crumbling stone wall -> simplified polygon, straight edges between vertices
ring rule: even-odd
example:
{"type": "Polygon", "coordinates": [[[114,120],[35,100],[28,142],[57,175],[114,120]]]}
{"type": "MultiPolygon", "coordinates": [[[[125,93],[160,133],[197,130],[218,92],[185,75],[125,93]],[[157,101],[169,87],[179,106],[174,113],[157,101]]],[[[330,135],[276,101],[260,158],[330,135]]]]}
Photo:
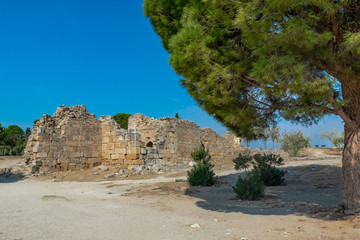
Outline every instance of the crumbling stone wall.
{"type": "Polygon", "coordinates": [[[131,168],[139,165],[143,165],[146,155],[145,145],[141,138],[140,134],[134,129],[124,130],[126,129],[121,129],[120,125],[115,122],[110,116],[101,116],[100,119],[101,125],[102,145],[101,152],[102,160],[102,164],[107,165],[119,165],[126,168],[131,168]]]}
{"type": "Polygon", "coordinates": [[[199,148],[200,144],[202,144],[209,149],[214,161],[218,163],[232,159],[238,155],[242,148],[241,139],[230,132],[227,132],[223,137],[210,128],[199,129],[201,128],[193,122],[169,117],[161,118],[157,120],[139,113],[129,117],[129,128],[138,130],[141,135],[142,139],[146,142],[146,146],[151,146],[156,149],[157,157],[158,161],[162,161],[168,163],[185,163],[192,160],[190,154],[194,149],[199,148]]]}
{"type": "Polygon", "coordinates": [[[191,160],[190,153],[202,144],[209,149],[215,163],[220,163],[229,159],[233,159],[242,150],[241,140],[229,132],[222,136],[218,135],[215,131],[209,128],[202,129],[193,122],[169,117],[157,120],[141,114],[130,116],[128,130],[123,129],[109,116],[101,116],[98,121],[95,115],[88,112],[85,106],[66,107],[62,105],[57,110],[53,116],[45,115],[35,124],[25,150],[24,156],[27,164],[31,166],[33,172],[40,171],[60,171],[75,170],[92,167],[98,165],[117,165],[123,168],[131,169],[136,166],[145,165],[186,164],[191,160]]]}
{"type": "Polygon", "coordinates": [[[53,116],[47,115],[43,115],[41,119],[36,123],[29,138],[24,154],[26,162],[31,165],[33,172],[38,171],[77,170],[81,168],[87,168],[101,163],[101,128],[95,115],[88,113],[84,106],[76,106],[72,107],[60,106],[53,116]]]}

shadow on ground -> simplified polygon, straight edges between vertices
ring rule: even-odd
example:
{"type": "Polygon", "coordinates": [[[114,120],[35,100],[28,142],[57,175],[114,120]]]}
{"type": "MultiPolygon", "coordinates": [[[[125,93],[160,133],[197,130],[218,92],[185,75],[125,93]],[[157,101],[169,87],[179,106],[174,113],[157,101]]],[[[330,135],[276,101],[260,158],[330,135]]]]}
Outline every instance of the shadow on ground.
{"type": "Polygon", "coordinates": [[[190,196],[202,199],[195,204],[199,207],[211,211],[224,212],[228,213],[233,212],[240,212],[255,215],[286,215],[290,214],[305,215],[328,219],[338,219],[344,216],[341,205],[343,188],[342,172],[340,167],[329,165],[316,165],[312,165],[282,168],[288,172],[285,184],[280,186],[266,187],[265,196],[261,201],[242,201],[236,198],[235,194],[232,189],[240,173],[223,176],[219,177],[217,184],[210,187],[190,187],[186,190],[186,194],[190,196]]]}
{"type": "Polygon", "coordinates": [[[20,181],[26,178],[23,172],[13,172],[11,168],[2,168],[4,169],[0,169],[0,183],[12,183],[20,181]]]}

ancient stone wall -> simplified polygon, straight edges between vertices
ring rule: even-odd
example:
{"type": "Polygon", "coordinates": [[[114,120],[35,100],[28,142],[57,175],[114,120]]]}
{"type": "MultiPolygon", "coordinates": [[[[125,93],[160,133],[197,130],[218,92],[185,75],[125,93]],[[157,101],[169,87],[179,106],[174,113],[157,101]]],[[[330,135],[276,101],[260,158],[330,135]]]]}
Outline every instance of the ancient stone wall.
{"type": "Polygon", "coordinates": [[[136,166],[146,165],[186,164],[191,160],[190,153],[202,144],[209,149],[215,163],[219,163],[235,157],[242,149],[241,140],[229,132],[222,136],[218,135],[215,131],[209,128],[202,129],[193,122],[169,117],[157,120],[141,114],[130,116],[128,130],[123,129],[109,116],[101,116],[99,121],[94,114],[89,114],[85,106],[76,106],[72,107],[60,106],[53,116],[45,115],[35,124],[25,150],[24,158],[31,167],[33,172],[38,171],[60,171],[75,170],[92,167],[98,165],[117,165],[123,168],[131,169],[136,166]]]}
{"type": "Polygon", "coordinates": [[[137,129],[141,135],[142,139],[146,142],[146,146],[151,146],[155,148],[158,155],[157,158],[158,161],[163,161],[167,163],[185,163],[191,160],[190,154],[194,149],[199,148],[201,143],[207,148],[208,148],[212,157],[215,162],[219,163],[230,160],[237,156],[242,149],[241,139],[230,132],[228,132],[222,137],[210,128],[199,129],[201,128],[193,122],[169,117],[158,119],[151,118],[139,113],[129,117],[129,128],[137,129]]]}
{"type": "Polygon", "coordinates": [[[27,163],[31,165],[33,171],[77,170],[81,168],[87,168],[95,165],[101,163],[101,128],[95,115],[88,113],[84,106],[76,106],[72,107],[60,106],[53,116],[47,115],[43,115],[41,119],[34,126],[26,147],[24,155],[27,163]]]}

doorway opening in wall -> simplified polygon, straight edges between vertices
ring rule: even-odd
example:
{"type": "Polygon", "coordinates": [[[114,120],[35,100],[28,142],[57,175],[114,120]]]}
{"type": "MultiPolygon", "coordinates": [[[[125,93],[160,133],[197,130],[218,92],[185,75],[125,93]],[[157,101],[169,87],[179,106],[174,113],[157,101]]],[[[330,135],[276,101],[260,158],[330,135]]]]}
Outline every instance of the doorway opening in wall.
{"type": "Polygon", "coordinates": [[[150,140],[146,145],[146,147],[151,147],[152,149],[153,145],[153,144],[150,140]]]}

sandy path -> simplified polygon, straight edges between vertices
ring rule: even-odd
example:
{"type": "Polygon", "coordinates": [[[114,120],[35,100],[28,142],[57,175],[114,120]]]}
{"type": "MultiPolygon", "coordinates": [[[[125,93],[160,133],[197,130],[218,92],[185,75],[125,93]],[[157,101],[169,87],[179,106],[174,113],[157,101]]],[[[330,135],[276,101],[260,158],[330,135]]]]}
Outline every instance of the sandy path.
{"type": "Polygon", "coordinates": [[[138,239],[360,239],[360,230],[357,219],[337,220],[306,214],[302,209],[313,205],[334,206],[341,200],[341,186],[330,177],[339,172],[339,159],[323,159],[314,165],[314,161],[300,161],[288,162],[286,167],[289,172],[286,186],[267,188],[265,200],[256,202],[242,202],[234,199],[231,187],[238,173],[231,170],[223,172],[218,185],[204,188],[189,188],[185,182],[174,182],[175,178],[162,177],[144,180],[129,180],[102,182],[56,182],[27,179],[9,183],[0,183],[0,239],[138,239]],[[317,176],[329,176],[325,186],[316,187],[319,183],[317,176]],[[197,223],[200,227],[190,227],[197,223]]]}

